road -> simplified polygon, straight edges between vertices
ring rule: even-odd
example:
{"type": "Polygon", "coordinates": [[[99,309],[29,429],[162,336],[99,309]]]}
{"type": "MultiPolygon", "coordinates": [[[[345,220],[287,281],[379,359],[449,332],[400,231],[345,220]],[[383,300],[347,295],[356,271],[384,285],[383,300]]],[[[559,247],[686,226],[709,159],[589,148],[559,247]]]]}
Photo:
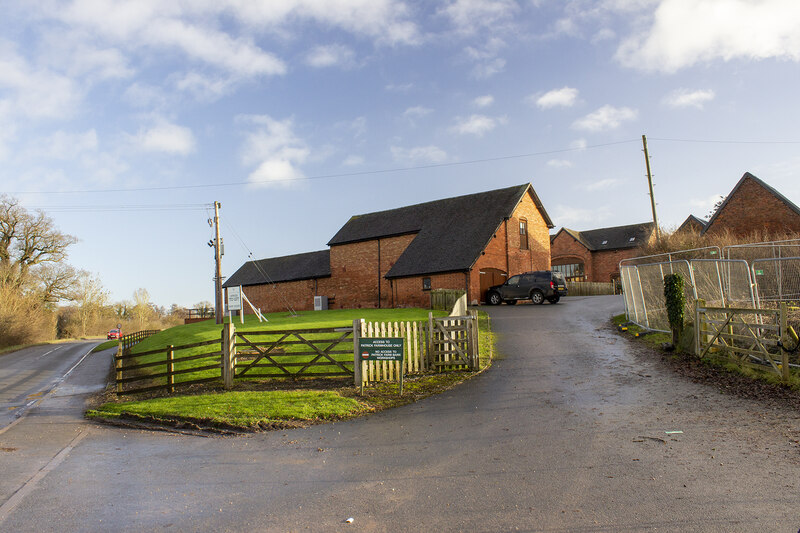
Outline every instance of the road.
{"type": "MultiPolygon", "coordinates": [[[[800,526],[797,489],[800,482],[800,415],[796,412],[729,396],[679,376],[608,328],[608,318],[622,309],[619,297],[576,297],[558,304],[503,306],[490,309],[502,356],[488,371],[446,393],[412,405],[347,422],[241,437],[213,438],[103,427],[81,421],[68,397],[51,396],[0,438],[0,446],[16,450],[0,453],[0,472],[27,462],[36,444],[34,437],[50,431],[48,424],[72,425],[72,440],[51,450],[50,463],[31,470],[21,489],[0,485],[0,530],[15,531],[435,531],[797,531],[800,526]]],[[[89,357],[66,381],[79,380],[104,359],[89,357]]]]}

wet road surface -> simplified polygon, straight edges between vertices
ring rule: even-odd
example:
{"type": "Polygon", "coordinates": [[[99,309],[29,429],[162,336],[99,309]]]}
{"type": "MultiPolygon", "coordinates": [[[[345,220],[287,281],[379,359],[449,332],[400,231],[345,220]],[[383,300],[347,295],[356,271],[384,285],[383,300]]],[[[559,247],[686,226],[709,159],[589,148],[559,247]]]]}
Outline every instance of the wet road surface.
{"type": "Polygon", "coordinates": [[[101,427],[70,417],[68,395],[55,404],[43,403],[0,439],[0,445],[17,451],[0,453],[0,472],[29,452],[34,434],[46,434],[49,417],[62,416],[62,424],[73,424],[73,437],[47,470],[17,498],[6,484],[0,487],[0,531],[141,531],[145,530],[206,531],[642,531],[797,531],[800,526],[800,448],[799,413],[728,396],[676,375],[611,330],[607,321],[623,307],[620,297],[574,297],[557,304],[490,307],[502,356],[489,371],[446,393],[406,407],[347,422],[245,437],[211,438],[101,427]]]}

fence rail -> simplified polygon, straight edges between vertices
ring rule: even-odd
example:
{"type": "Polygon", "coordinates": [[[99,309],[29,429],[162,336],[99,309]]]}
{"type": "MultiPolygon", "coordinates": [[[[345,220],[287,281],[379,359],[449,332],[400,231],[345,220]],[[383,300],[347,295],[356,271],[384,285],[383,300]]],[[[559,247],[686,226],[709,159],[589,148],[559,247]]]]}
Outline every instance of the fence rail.
{"type": "Polygon", "coordinates": [[[741,364],[756,364],[772,370],[780,376],[784,382],[788,382],[791,368],[800,366],[790,361],[790,354],[784,347],[786,342],[790,342],[787,315],[788,306],[783,302],[778,309],[765,309],[718,307],[707,306],[701,299],[695,303],[695,352],[700,358],[711,352],[715,352],[741,364]]]}
{"type": "Polygon", "coordinates": [[[589,282],[567,281],[568,296],[583,296],[606,295],[611,295],[616,294],[615,289],[615,284],[611,282],[589,282]]]}
{"type": "MultiPolygon", "coordinates": [[[[131,394],[162,390],[172,393],[180,386],[221,381],[226,388],[233,387],[234,380],[313,377],[355,377],[356,385],[378,381],[397,381],[403,374],[419,374],[430,371],[478,369],[478,328],[477,311],[437,319],[430,312],[428,322],[368,322],[358,319],[349,327],[285,330],[237,331],[232,323],[224,323],[221,338],[178,346],[168,346],[131,354],[134,338],[138,342],[155,332],[142,332],[130,335],[124,350],[122,341],[115,359],[117,394],[131,394]],[[403,362],[362,361],[355,342],[358,337],[375,338],[404,338],[403,362]]],[[[453,312],[466,307],[465,296],[462,290],[461,295],[453,305],[453,312]]]]}

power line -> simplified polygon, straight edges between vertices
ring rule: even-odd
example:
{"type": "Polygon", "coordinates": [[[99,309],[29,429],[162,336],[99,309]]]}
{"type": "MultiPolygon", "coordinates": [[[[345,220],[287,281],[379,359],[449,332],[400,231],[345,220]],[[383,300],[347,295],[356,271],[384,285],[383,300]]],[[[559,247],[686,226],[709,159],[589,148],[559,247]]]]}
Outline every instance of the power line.
{"type": "Polygon", "coordinates": [[[25,206],[29,209],[36,209],[45,210],[49,213],[52,212],[117,212],[128,211],[132,212],[149,211],[202,211],[208,208],[208,204],[157,204],[149,205],[143,204],[141,205],[121,205],[117,206],[107,205],[57,205],[35,206],[25,206]]]}
{"type": "Polygon", "coordinates": [[[783,144],[800,144],[800,141],[753,141],[731,140],[690,139],[670,138],[664,138],[650,137],[649,140],[651,141],[674,142],[693,143],[727,144],[759,144],[763,145],[770,144],[774,144],[778,145],[783,144]]]}
{"type": "Polygon", "coordinates": [[[585,146],[519,154],[478,159],[456,162],[442,163],[374,170],[311,176],[306,177],[253,181],[242,181],[208,184],[183,185],[156,187],[148,187],[116,189],[94,189],[63,191],[15,191],[7,193],[12,195],[33,194],[85,194],[108,193],[139,192],[233,187],[237,186],[306,181],[372,175],[460,166],[557,154],[595,149],[624,144],[639,142],[639,138],[627,140],[585,146]]]}

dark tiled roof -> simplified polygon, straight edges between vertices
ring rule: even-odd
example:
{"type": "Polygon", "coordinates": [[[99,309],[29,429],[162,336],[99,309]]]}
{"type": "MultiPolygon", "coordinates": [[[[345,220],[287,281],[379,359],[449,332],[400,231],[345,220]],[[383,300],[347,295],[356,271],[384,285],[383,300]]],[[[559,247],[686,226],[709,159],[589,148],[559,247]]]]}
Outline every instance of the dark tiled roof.
{"type": "Polygon", "coordinates": [[[508,188],[429,202],[390,210],[354,216],[341,228],[327,245],[332,246],[394,236],[413,234],[417,235],[387,274],[386,278],[393,278],[441,272],[462,271],[471,268],[503,220],[510,217],[525,193],[530,193],[548,227],[552,228],[553,224],[530,183],[508,188]]]}
{"type": "Polygon", "coordinates": [[[680,232],[686,229],[692,228],[694,226],[698,227],[701,232],[706,228],[707,221],[701,219],[695,216],[690,214],[684,222],[677,228],[676,232],[680,232]]]}
{"type": "Polygon", "coordinates": [[[751,180],[765,189],[782,202],[793,211],[799,215],[800,215],[800,208],[775,189],[749,172],[745,172],[741,179],[737,183],[719,207],[705,225],[704,233],[709,229],[716,219],[718,214],[726,207],[729,201],[747,179],[751,180]]]}
{"type": "Polygon", "coordinates": [[[224,283],[223,287],[257,285],[272,282],[282,282],[327,277],[331,277],[330,262],[330,250],[318,251],[287,256],[264,259],[256,261],[249,261],[242,266],[224,283]]]}
{"type": "Polygon", "coordinates": [[[637,247],[648,240],[653,232],[654,224],[650,222],[637,224],[597,229],[584,231],[577,231],[566,228],[561,229],[574,238],[584,246],[591,251],[613,250],[637,247]]]}

